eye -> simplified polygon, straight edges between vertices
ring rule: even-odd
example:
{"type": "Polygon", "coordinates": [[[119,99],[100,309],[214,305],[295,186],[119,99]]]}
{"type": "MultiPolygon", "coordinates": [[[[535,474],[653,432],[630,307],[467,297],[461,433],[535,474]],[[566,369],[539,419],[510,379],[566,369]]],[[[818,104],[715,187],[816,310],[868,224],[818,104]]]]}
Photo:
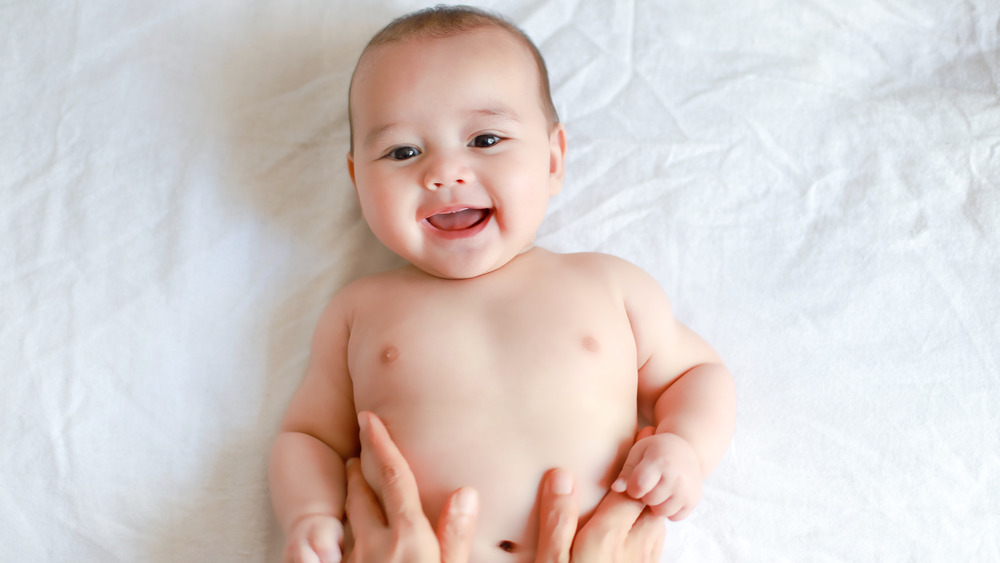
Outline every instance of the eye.
{"type": "Polygon", "coordinates": [[[413,158],[421,154],[417,148],[410,146],[401,146],[393,149],[386,154],[385,158],[396,161],[401,161],[413,158]]]}
{"type": "Polygon", "coordinates": [[[476,148],[488,148],[494,146],[504,140],[502,137],[494,134],[482,134],[475,137],[469,145],[476,148]]]}

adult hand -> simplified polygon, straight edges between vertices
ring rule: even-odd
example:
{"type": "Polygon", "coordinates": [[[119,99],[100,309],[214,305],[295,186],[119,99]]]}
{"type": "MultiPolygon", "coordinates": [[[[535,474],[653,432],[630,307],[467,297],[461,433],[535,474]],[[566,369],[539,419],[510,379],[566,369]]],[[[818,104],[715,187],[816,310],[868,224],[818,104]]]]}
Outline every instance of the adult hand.
{"type": "Polygon", "coordinates": [[[620,493],[609,492],[598,506],[594,514],[577,535],[572,548],[572,562],[577,563],[654,563],[659,562],[666,531],[663,517],[654,515],[643,504],[620,493]]]}
{"type": "MultiPolygon", "coordinates": [[[[616,492],[609,492],[599,504],[591,518],[574,537],[579,515],[572,476],[563,469],[554,469],[545,474],[540,490],[539,547],[535,563],[658,563],[665,536],[664,518],[651,514],[642,503],[616,492]]],[[[643,428],[636,441],[653,434],[653,428],[643,428]]]]}
{"type": "Polygon", "coordinates": [[[361,412],[359,416],[362,449],[371,454],[377,469],[378,485],[383,494],[383,506],[361,473],[360,463],[355,459],[349,460],[347,467],[348,486],[346,504],[347,516],[354,535],[354,545],[347,561],[357,563],[467,563],[478,509],[478,498],[475,490],[466,488],[457,490],[449,498],[441,515],[435,533],[423,512],[415,479],[406,461],[393,442],[383,424],[372,412],[361,412]]]}
{"type": "MultiPolygon", "coordinates": [[[[423,513],[415,480],[405,460],[392,441],[380,420],[372,413],[360,413],[359,418],[362,445],[374,458],[384,502],[384,508],[362,475],[359,463],[355,459],[348,463],[347,513],[356,543],[347,561],[357,563],[467,563],[469,555],[479,500],[473,489],[458,489],[447,501],[435,533],[423,513]]],[[[586,525],[576,534],[579,512],[572,475],[567,470],[555,469],[545,473],[540,489],[539,547],[535,563],[657,563],[665,534],[663,519],[644,511],[644,505],[619,493],[609,492],[586,525]]],[[[652,433],[652,429],[644,429],[637,439],[652,433]]]]}

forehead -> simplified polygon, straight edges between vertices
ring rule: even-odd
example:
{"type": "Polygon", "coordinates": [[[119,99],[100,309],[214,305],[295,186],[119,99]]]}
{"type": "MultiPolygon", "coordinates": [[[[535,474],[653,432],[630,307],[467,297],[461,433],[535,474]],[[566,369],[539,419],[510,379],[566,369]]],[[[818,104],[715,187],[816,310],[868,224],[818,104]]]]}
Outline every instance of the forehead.
{"type": "MultiPolygon", "coordinates": [[[[394,101],[413,104],[413,92],[426,91],[438,97],[441,102],[454,98],[460,92],[470,95],[491,89],[492,95],[506,97],[528,93],[537,101],[540,87],[537,65],[528,47],[506,30],[490,27],[484,27],[441,38],[412,37],[379,45],[366,52],[359,61],[351,88],[352,111],[369,109],[394,101]]],[[[442,103],[439,108],[449,107],[442,103]]]]}

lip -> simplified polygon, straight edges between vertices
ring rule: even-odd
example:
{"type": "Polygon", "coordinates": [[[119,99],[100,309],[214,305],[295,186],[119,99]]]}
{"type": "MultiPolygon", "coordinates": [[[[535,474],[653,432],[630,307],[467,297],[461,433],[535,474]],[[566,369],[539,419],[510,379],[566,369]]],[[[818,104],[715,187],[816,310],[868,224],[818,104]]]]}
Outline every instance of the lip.
{"type": "Polygon", "coordinates": [[[435,237],[447,240],[455,240],[473,237],[481,232],[491,221],[495,213],[494,208],[471,205],[463,205],[453,205],[436,209],[424,216],[420,222],[424,229],[425,229],[435,237]],[[471,227],[465,229],[450,231],[440,229],[432,225],[428,219],[434,215],[458,212],[469,209],[483,209],[487,210],[487,215],[471,227]]]}

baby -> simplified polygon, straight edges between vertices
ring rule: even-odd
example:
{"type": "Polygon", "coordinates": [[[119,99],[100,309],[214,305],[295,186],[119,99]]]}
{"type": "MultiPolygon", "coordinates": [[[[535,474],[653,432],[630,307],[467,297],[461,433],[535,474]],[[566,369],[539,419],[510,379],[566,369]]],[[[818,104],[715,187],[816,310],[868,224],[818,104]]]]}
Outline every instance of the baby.
{"type": "Polygon", "coordinates": [[[733,433],[735,406],[732,378],[710,346],[674,318],[667,298],[652,278],[626,261],[602,254],[556,254],[534,246],[535,234],[563,180],[566,138],[551,101],[545,64],[531,40],[505,20],[473,9],[437,7],[396,20],[373,38],[358,61],[350,90],[351,142],[348,165],[363,215],[375,235],[410,265],[355,281],[337,293],[317,324],[307,375],[288,409],[270,459],[273,504],[288,543],[287,560],[338,561],[344,536],[345,460],[361,455],[361,467],[369,477],[375,469],[359,446],[357,411],[372,411],[381,418],[414,472],[428,519],[435,522],[449,493],[461,487],[475,487],[481,504],[471,561],[532,561],[537,539],[536,487],[546,469],[562,466],[576,475],[581,511],[591,510],[610,489],[643,501],[655,514],[684,519],[700,498],[701,484],[723,455],[733,433]],[[632,444],[640,414],[656,424],[656,433],[632,444]]]}

